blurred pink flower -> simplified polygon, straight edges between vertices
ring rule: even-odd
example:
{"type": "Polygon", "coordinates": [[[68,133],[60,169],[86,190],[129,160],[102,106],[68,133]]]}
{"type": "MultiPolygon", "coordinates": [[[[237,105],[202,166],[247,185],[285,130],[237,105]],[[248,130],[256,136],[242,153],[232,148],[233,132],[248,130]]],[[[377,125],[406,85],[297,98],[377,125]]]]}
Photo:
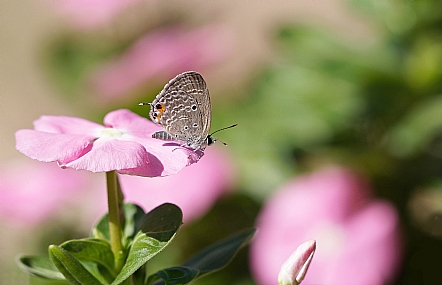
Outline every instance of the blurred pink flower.
{"type": "Polygon", "coordinates": [[[56,213],[66,209],[66,206],[85,194],[89,190],[87,186],[88,180],[84,175],[79,176],[79,172],[72,170],[61,171],[55,164],[43,164],[31,160],[25,161],[15,161],[0,164],[0,219],[5,222],[16,225],[35,226],[48,219],[56,213]]]}
{"type": "Polygon", "coordinates": [[[176,173],[186,166],[196,162],[198,156],[191,151],[180,147],[178,143],[167,142],[152,138],[152,133],[161,129],[161,127],[144,118],[137,115],[127,110],[122,109],[108,113],[104,119],[105,126],[100,125],[80,118],[60,116],[43,116],[34,122],[34,130],[20,130],[16,132],[16,148],[21,152],[34,159],[46,162],[56,162],[62,167],[73,168],[77,170],[87,170],[93,172],[104,172],[116,170],[120,173],[127,174],[153,177],[154,176],[166,176],[176,173]]]}
{"type": "Polygon", "coordinates": [[[67,0],[63,0],[61,1],[51,1],[51,6],[55,8],[62,16],[65,19],[74,27],[78,29],[85,29],[83,30],[98,28],[108,25],[119,13],[130,6],[140,2],[140,0],[67,0]]]}
{"type": "Polygon", "coordinates": [[[217,25],[209,25],[190,31],[181,26],[164,28],[150,33],[140,39],[124,53],[106,64],[94,73],[91,78],[91,84],[100,96],[107,101],[114,101],[126,99],[128,94],[136,88],[152,79],[159,79],[166,82],[177,74],[190,70],[200,70],[223,60],[230,53],[232,46],[232,36],[225,27],[217,25]]]}
{"type": "Polygon", "coordinates": [[[281,188],[265,205],[257,221],[258,232],[251,246],[251,264],[254,275],[259,283],[265,285],[275,284],[280,267],[298,245],[307,239],[314,239],[319,243],[314,259],[302,284],[378,285],[391,283],[400,260],[401,252],[397,213],[390,203],[370,198],[370,190],[364,182],[350,171],[338,168],[332,168],[307,176],[299,177],[281,188]]]}

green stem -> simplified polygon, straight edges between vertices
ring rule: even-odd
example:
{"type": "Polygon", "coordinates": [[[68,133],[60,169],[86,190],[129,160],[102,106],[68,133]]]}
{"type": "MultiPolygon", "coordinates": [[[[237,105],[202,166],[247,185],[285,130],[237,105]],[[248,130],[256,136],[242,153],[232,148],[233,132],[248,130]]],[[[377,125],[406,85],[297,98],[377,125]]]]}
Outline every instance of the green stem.
{"type": "Polygon", "coordinates": [[[122,268],[124,263],[124,257],[122,243],[122,229],[120,217],[121,208],[117,179],[117,175],[115,171],[111,171],[106,173],[107,186],[108,198],[108,214],[109,228],[111,248],[114,254],[115,265],[115,269],[119,272],[122,268]]]}

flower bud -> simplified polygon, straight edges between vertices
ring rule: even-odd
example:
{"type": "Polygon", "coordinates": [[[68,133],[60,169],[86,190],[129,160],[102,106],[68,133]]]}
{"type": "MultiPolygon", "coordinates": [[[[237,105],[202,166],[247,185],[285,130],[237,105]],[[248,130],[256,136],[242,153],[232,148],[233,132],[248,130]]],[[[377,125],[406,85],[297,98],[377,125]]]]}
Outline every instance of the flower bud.
{"type": "Polygon", "coordinates": [[[316,249],[316,240],[310,240],[300,245],[295,251],[282,266],[279,273],[278,278],[278,284],[283,285],[299,285],[304,278],[313,257],[314,253],[316,249]]]}

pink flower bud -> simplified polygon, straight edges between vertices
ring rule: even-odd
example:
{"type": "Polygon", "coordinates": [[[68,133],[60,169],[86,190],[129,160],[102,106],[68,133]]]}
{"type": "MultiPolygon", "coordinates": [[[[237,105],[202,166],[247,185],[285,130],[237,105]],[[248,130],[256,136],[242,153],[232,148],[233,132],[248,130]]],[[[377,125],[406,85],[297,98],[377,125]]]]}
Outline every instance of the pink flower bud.
{"type": "Polygon", "coordinates": [[[278,284],[283,285],[299,285],[304,278],[312,259],[316,249],[316,240],[310,240],[300,245],[295,251],[281,267],[278,277],[278,284]]]}

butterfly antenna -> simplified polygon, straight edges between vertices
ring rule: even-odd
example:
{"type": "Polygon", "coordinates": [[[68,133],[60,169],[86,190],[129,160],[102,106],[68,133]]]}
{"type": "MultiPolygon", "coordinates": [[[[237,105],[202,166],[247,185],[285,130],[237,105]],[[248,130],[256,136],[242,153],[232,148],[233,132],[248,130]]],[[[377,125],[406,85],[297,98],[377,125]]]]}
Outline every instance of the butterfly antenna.
{"type": "Polygon", "coordinates": [[[228,144],[223,141],[220,140],[216,138],[217,139],[213,139],[216,141],[220,141],[223,145],[227,146],[228,144]]]}
{"type": "MultiPolygon", "coordinates": [[[[239,124],[235,124],[227,127],[225,127],[215,131],[209,135],[211,136],[216,133],[220,131],[235,127],[239,124]]],[[[224,143],[224,142],[222,143],[226,145],[228,145],[224,143]]]]}
{"type": "Polygon", "coordinates": [[[151,103],[149,102],[142,102],[137,105],[141,106],[146,105],[151,105],[151,103]]]}

